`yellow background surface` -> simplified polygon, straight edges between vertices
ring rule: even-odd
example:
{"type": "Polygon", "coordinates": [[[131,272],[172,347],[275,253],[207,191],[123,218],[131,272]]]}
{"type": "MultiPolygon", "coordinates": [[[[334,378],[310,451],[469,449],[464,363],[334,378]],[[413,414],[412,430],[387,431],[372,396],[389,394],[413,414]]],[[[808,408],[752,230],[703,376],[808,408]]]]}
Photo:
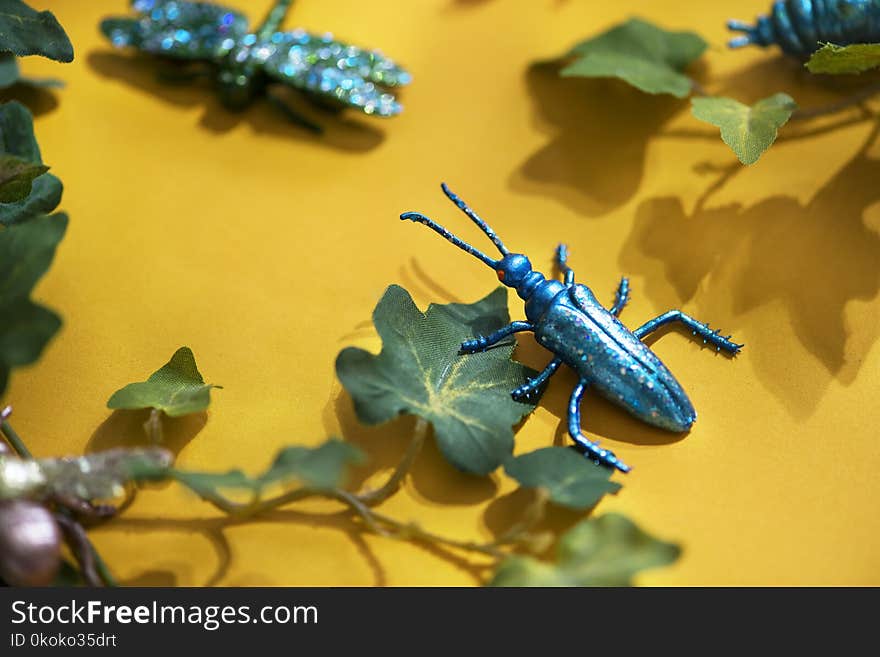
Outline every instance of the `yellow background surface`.
{"type": "MultiPolygon", "coordinates": [[[[207,381],[222,385],[207,416],[168,422],[167,434],[181,466],[194,469],[263,468],[282,444],[319,442],[339,434],[364,447],[374,461],[355,481],[377,482],[402,454],[413,420],[370,429],[360,427],[334,373],[334,357],[347,344],[379,350],[369,315],[388,284],[403,284],[419,303],[477,300],[498,284],[489,270],[423,228],[398,221],[400,211],[419,209],[485,247],[478,234],[438,191],[444,179],[492,223],[507,243],[547,271],[556,242],[567,240],[578,277],[610,301],[620,275],[630,276],[634,295],[622,318],[631,327],[675,306],[732,333],[748,347],[735,361],[713,354],[674,330],[651,343],[691,395],[701,418],[687,437],[652,430],[593,396],[585,405],[585,428],[634,467],[619,495],[604,499],[597,512],[622,511],[655,535],[682,543],[685,553],[675,566],[644,573],[638,582],[649,585],[880,584],[880,538],[877,393],[880,388],[880,154],[872,123],[856,111],[817,123],[790,125],[757,166],[741,168],[712,127],[693,120],[684,101],[640,94],[614,81],[561,80],[532,65],[636,13],[670,28],[697,30],[713,44],[698,75],[710,91],[750,102],[782,90],[809,107],[842,97],[846,83],[820,83],[774,52],[726,50],[726,17],[750,19],[770,2],[618,1],[299,0],[287,23],[381,49],[415,73],[402,116],[386,121],[345,113],[320,139],[301,132],[262,101],[240,116],[223,111],[209,87],[160,84],[152,61],[112,51],[96,29],[102,16],[127,12],[123,0],[34,2],[55,12],[76,46],[76,61],[68,66],[30,59],[22,65],[26,74],[62,77],[68,88],[30,97],[44,158],[66,185],[62,208],[72,216],[69,232],[35,296],[64,315],[65,326],[36,366],[15,373],[6,399],[15,405],[15,425],[40,457],[143,442],[140,414],[110,413],[104,403],[118,386],[147,377],[181,345],[191,345],[207,381]]],[[[213,510],[174,485],[143,492],[125,516],[91,532],[96,544],[124,583],[194,585],[472,585],[480,580],[468,560],[362,533],[336,506],[314,503],[241,525],[226,525],[213,510]]],[[[402,492],[382,506],[383,512],[451,536],[487,541],[522,509],[523,501],[503,474],[480,480],[454,472],[430,443],[402,492]]],[[[565,404],[575,378],[566,370],[555,377],[540,408],[516,431],[518,453],[562,440],[565,404]]],[[[528,336],[520,338],[517,357],[535,368],[549,358],[528,336]]],[[[238,5],[257,20],[270,3],[241,1],[238,5]]],[[[559,511],[548,524],[562,530],[579,516],[559,511]]],[[[522,307],[511,294],[511,314],[522,318],[522,307]]]]}

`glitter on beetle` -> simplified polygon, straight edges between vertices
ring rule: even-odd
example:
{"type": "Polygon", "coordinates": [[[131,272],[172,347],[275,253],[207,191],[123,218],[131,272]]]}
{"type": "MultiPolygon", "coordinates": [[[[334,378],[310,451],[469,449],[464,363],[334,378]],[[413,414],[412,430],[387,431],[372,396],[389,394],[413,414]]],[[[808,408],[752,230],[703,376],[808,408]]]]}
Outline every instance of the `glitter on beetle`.
{"type": "Polygon", "coordinates": [[[754,26],[738,20],[728,20],[728,28],[733,31],[744,33],[728,42],[731,48],[738,48],[750,45],[765,47],[777,45],[787,54],[800,58],[806,59],[825,42],[843,46],[859,43],[880,43],[880,0],[779,0],[773,4],[769,15],[759,16],[754,26]]]}
{"type": "MultiPolygon", "coordinates": [[[[411,83],[412,77],[408,72],[377,50],[368,50],[337,40],[330,34],[314,35],[299,29],[285,33],[279,29],[292,4],[292,0],[279,0],[259,27],[250,32],[244,15],[219,5],[168,0],[134,0],[131,7],[140,15],[134,18],[116,17],[103,20],[100,28],[115,48],[132,47],[145,52],[176,59],[208,64],[222,100],[229,109],[242,109],[267,90],[268,84],[281,83],[303,92],[328,108],[355,108],[368,115],[391,117],[402,112],[402,106],[392,91],[411,83]]],[[[293,121],[316,131],[320,129],[274,96],[268,95],[293,121]]]]}
{"type": "Polygon", "coordinates": [[[567,265],[568,249],[560,244],[555,253],[555,263],[563,275],[563,281],[549,279],[535,271],[526,255],[510,252],[493,229],[443,183],[443,192],[489,237],[502,256],[496,261],[421,213],[409,212],[400,215],[402,219],[424,224],[453,244],[493,268],[504,285],[514,288],[525,304],[526,321],[516,321],[490,335],[477,337],[461,344],[461,352],[467,354],[481,352],[518,332],[532,331],[538,343],[553,353],[553,358],[543,371],[510,394],[515,401],[537,401],[543,393],[545,385],[563,363],[577,374],[578,383],[571,395],[568,410],[568,432],[578,448],[593,462],[627,472],[630,468],[612,453],[586,437],[581,430],[581,401],[589,386],[643,422],[674,432],[686,432],[696,419],[696,412],[681,386],[662,362],[641,340],[663,326],[675,323],[683,325],[717,351],[735,355],[743,346],[678,310],[669,311],[631,331],[617,319],[630,297],[627,278],[621,280],[612,308],[606,310],[586,285],[575,283],[575,272],[567,265]]]}

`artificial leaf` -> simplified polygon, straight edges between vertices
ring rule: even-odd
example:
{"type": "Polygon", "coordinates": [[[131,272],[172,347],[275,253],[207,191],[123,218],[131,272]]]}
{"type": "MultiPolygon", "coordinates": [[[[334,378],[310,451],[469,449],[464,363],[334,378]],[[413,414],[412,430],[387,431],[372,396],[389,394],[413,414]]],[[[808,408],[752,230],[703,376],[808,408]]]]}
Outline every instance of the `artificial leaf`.
{"type": "Polygon", "coordinates": [[[0,203],[15,203],[25,201],[31,192],[33,181],[39,176],[49,171],[46,165],[32,163],[12,155],[0,154],[0,203]]]}
{"type": "MultiPolygon", "coordinates": [[[[35,174],[42,163],[40,150],[34,135],[33,119],[28,109],[16,101],[0,105],[0,156],[13,157],[33,165],[30,171],[35,174]]],[[[50,213],[59,205],[63,189],[61,182],[53,175],[44,173],[33,179],[29,196],[13,202],[0,202],[0,224],[8,226],[38,216],[50,213]]]]}
{"type": "Polygon", "coordinates": [[[534,407],[512,401],[509,393],[534,372],[510,359],[515,344],[511,341],[478,354],[464,355],[459,353],[461,343],[478,335],[485,335],[509,323],[505,288],[498,288],[484,299],[472,304],[431,304],[423,314],[405,289],[390,285],[374,311],[372,319],[383,342],[381,354],[375,355],[358,348],[345,348],[336,360],[336,374],[353,399],[358,419],[369,425],[379,424],[404,413],[417,415],[432,423],[441,452],[456,467],[471,473],[486,474],[497,468],[513,452],[512,426],[534,407]]]}
{"type": "Polygon", "coordinates": [[[260,483],[264,486],[274,483],[282,483],[291,479],[295,479],[311,487],[326,489],[340,487],[344,482],[345,469],[349,465],[356,465],[364,463],[366,458],[362,451],[353,445],[338,439],[331,439],[318,447],[290,446],[280,451],[268,471],[260,477],[260,483]]]}
{"type": "Polygon", "coordinates": [[[682,99],[691,92],[693,85],[692,79],[683,73],[688,66],[702,55],[708,44],[694,32],[669,32],[641,19],[634,18],[574,47],[568,55],[574,60],[560,71],[561,76],[600,77],[611,77],[618,78],[645,92],[653,94],[670,94],[682,99]]]}
{"type": "Polygon", "coordinates": [[[525,556],[510,557],[500,564],[489,585],[516,587],[530,586],[543,587],[631,586],[634,575],[643,570],[673,563],[678,557],[681,549],[676,545],[658,540],[645,533],[627,518],[617,514],[608,514],[582,521],[566,533],[559,541],[555,563],[549,563],[525,556]]]}
{"type": "Polygon", "coordinates": [[[38,55],[62,62],[71,62],[74,57],[73,47],[66,34],[52,13],[48,11],[38,12],[20,0],[0,0],[0,51],[13,53],[18,56],[38,55]]]}
{"type": "Polygon", "coordinates": [[[0,89],[5,89],[13,85],[19,81],[20,77],[20,73],[16,57],[12,53],[6,52],[0,52],[0,89]]]}
{"type": "Polygon", "coordinates": [[[29,110],[16,100],[0,105],[0,152],[16,156],[25,160],[36,163],[42,163],[39,147],[34,134],[33,118],[29,110]]]}
{"type": "Polygon", "coordinates": [[[178,417],[206,410],[210,403],[210,389],[218,386],[205,383],[203,378],[197,368],[193,353],[189,347],[182,347],[175,352],[169,362],[149,377],[146,382],[132,383],[115,392],[108,401],[107,406],[111,409],[135,410],[149,408],[159,410],[171,417],[178,417]]]}
{"type": "Polygon", "coordinates": [[[47,173],[36,178],[32,184],[30,194],[23,200],[11,203],[0,203],[0,225],[11,225],[29,220],[34,217],[49,214],[60,204],[63,191],[63,185],[57,177],[47,173]]]}
{"type": "Polygon", "coordinates": [[[542,488],[548,491],[551,502],[574,509],[585,509],[593,506],[607,493],[614,493],[621,488],[620,484],[610,481],[612,471],[608,468],[595,465],[570,448],[560,447],[547,447],[508,460],[504,465],[505,472],[526,488],[542,488]]]}
{"type": "Polygon", "coordinates": [[[11,368],[32,363],[38,358],[46,344],[61,326],[61,319],[53,312],[32,302],[30,296],[32,289],[51,264],[57,246],[65,233],[68,221],[66,215],[58,214],[53,216],[34,218],[27,222],[0,230],[0,394],[4,392],[11,368]]]}
{"type": "Polygon", "coordinates": [[[289,484],[295,481],[311,488],[326,490],[342,487],[349,466],[363,463],[365,459],[363,452],[355,446],[338,439],[331,439],[317,447],[292,446],[282,449],[268,469],[261,476],[251,477],[239,470],[233,470],[223,473],[204,473],[157,467],[150,468],[148,464],[136,474],[140,480],[151,480],[171,478],[186,486],[205,499],[215,499],[227,490],[238,490],[247,492],[257,499],[265,488],[278,484],[289,484]]]}
{"type": "Polygon", "coordinates": [[[722,139],[735,153],[743,164],[754,164],[775,141],[780,127],[786,123],[798,106],[791,97],[783,93],[778,93],[749,106],[729,98],[719,97],[701,97],[692,99],[692,113],[697,119],[707,122],[720,128],[722,139]]]}
{"type": "Polygon", "coordinates": [[[84,500],[106,500],[121,496],[127,483],[135,479],[135,473],[148,468],[157,469],[170,467],[174,456],[166,450],[158,448],[143,448],[128,449],[118,448],[79,457],[41,459],[36,460],[5,456],[0,457],[0,501],[19,498],[46,499],[50,497],[73,498],[84,500]]]}
{"type": "Polygon", "coordinates": [[[826,43],[812,55],[805,65],[813,74],[856,74],[880,67],[880,44],[876,43],[855,44],[846,46],[840,46],[830,43],[826,43]]]}

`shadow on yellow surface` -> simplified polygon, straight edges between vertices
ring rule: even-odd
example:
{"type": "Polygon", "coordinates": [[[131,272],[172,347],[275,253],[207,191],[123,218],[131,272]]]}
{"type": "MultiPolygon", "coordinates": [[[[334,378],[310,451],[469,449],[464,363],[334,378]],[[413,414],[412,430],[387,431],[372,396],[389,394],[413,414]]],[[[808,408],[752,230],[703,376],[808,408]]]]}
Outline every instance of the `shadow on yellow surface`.
{"type": "Polygon", "coordinates": [[[255,132],[274,136],[306,141],[342,151],[369,151],[383,142],[384,133],[372,125],[353,119],[347,114],[316,111],[301,95],[291,92],[278,96],[297,111],[322,127],[325,131],[320,135],[316,135],[290,122],[284,114],[264,97],[259,99],[251,106],[240,112],[232,111],[222,105],[210,80],[203,76],[190,80],[173,80],[175,75],[185,78],[189,70],[144,54],[127,55],[109,51],[93,51],[87,55],[89,66],[102,77],[129,85],[178,107],[204,106],[205,110],[199,122],[200,127],[216,133],[225,133],[234,129],[242,122],[247,122],[255,132]]]}
{"type": "MultiPolygon", "coordinates": [[[[856,113],[783,128],[777,144],[754,167],[740,167],[713,127],[693,120],[686,101],[648,96],[613,81],[561,79],[535,62],[636,13],[664,26],[702,31],[712,45],[701,81],[712,92],[750,102],[783,90],[807,108],[839,99],[864,80],[808,80],[798,64],[756,49],[732,53],[723,48],[729,6],[702,2],[606,3],[439,0],[365,5],[349,0],[299,4],[289,26],[333,30],[399,55],[416,74],[404,115],[388,123],[356,116],[326,117],[327,133],[321,140],[290,124],[263,100],[239,115],[226,112],[210,85],[159,82],[157,60],[116,54],[95,27],[102,16],[123,10],[125,2],[53,0],[52,6],[77,46],[77,60],[62,67],[30,57],[22,67],[28,74],[65,77],[67,88],[34,100],[42,151],[67,188],[63,207],[74,220],[38,298],[63,313],[66,326],[36,366],[16,372],[8,400],[16,405],[17,427],[40,455],[80,453],[90,435],[89,450],[144,440],[141,415],[110,416],[102,407],[110,382],[120,383],[186,339],[230,393],[211,408],[209,425],[192,442],[197,426],[170,427],[182,467],[198,471],[261,470],[281,445],[342,434],[369,452],[373,464],[355,473],[354,484],[375,487],[400,458],[414,425],[406,418],[375,428],[360,427],[334,376],[332,362],[343,346],[379,347],[369,315],[388,283],[403,284],[419,303],[477,300],[495,284],[478,264],[457,259],[431,235],[396,230],[394,214],[411,209],[450,217],[434,181],[462,182],[461,190],[511,243],[547,268],[556,239],[569,240],[579,275],[608,301],[620,275],[633,276],[634,297],[622,320],[631,328],[674,306],[725,329],[748,346],[735,361],[715,357],[677,332],[651,343],[693,399],[701,418],[689,435],[670,434],[644,426],[594,394],[585,399],[584,429],[635,466],[619,494],[605,497],[598,510],[625,513],[649,531],[686,548],[680,563],[639,578],[646,584],[864,584],[878,581],[876,402],[880,315],[876,146],[859,151],[868,129],[856,113]]],[[[177,485],[143,493],[123,516],[90,532],[119,579],[129,584],[346,585],[473,584],[486,575],[479,559],[438,558],[426,549],[369,534],[336,504],[315,499],[245,524],[225,518],[177,485]]],[[[506,531],[531,500],[509,477],[471,478],[452,470],[431,442],[402,491],[382,505],[381,512],[452,538],[485,541],[506,531]]],[[[568,441],[562,420],[575,377],[563,370],[552,381],[538,409],[516,431],[517,454],[568,441]]],[[[535,369],[550,357],[527,335],[519,341],[515,357],[535,369]]],[[[547,526],[562,530],[574,520],[569,512],[553,510],[547,526]]],[[[768,0],[746,1],[737,12],[749,17],[767,9],[768,0]]],[[[522,305],[511,295],[510,312],[521,315],[522,305]]],[[[270,0],[247,8],[262,14],[270,0]]]]}
{"type": "Polygon", "coordinates": [[[551,134],[551,141],[528,158],[511,177],[510,186],[516,192],[553,196],[579,213],[590,216],[603,215],[626,203],[637,191],[643,176],[648,142],[672,116],[684,107],[683,101],[666,95],[654,96],[642,93],[616,80],[559,77],[560,64],[555,62],[534,63],[527,72],[527,87],[537,114],[537,124],[551,134]]]}
{"type": "MultiPolygon", "coordinates": [[[[691,215],[687,214],[680,199],[669,197],[644,200],[639,206],[634,227],[621,256],[622,266],[638,273],[644,256],[662,262],[667,278],[659,284],[665,290],[671,283],[680,304],[696,300],[701,313],[707,316],[718,313],[716,300],[720,295],[730,299],[736,317],[776,300],[783,304],[796,335],[806,351],[818,358],[827,373],[826,378],[799,382],[797,397],[791,394],[789,369],[770,362],[760,367],[767,390],[781,399],[795,416],[809,415],[832,377],[845,384],[853,382],[863,359],[880,334],[880,326],[867,324],[854,328],[846,327],[844,311],[848,302],[854,299],[873,300],[880,290],[880,236],[864,224],[865,209],[880,201],[880,160],[867,155],[880,130],[877,126],[859,153],[803,206],[797,200],[781,194],[747,207],[738,204],[706,209],[704,197],[691,215]],[[852,329],[863,333],[858,354],[846,353],[847,337],[852,329]],[[703,293],[696,299],[698,287],[703,293]]],[[[663,297],[648,276],[646,295],[663,297]]],[[[762,360],[767,352],[755,350],[749,357],[762,360]]]]}
{"type": "MultiPolygon", "coordinates": [[[[117,448],[149,447],[154,445],[143,427],[150,415],[149,409],[135,411],[129,410],[115,410],[109,416],[93,433],[85,449],[86,453],[90,453],[117,448]]],[[[207,424],[208,416],[205,411],[175,418],[163,415],[161,419],[162,425],[162,446],[177,456],[198,434],[207,424]]]]}
{"type": "Polygon", "coordinates": [[[0,91],[0,103],[5,103],[11,101],[17,101],[27,106],[34,116],[38,117],[53,111],[57,108],[59,103],[57,93],[49,88],[22,83],[18,83],[0,91]]]}

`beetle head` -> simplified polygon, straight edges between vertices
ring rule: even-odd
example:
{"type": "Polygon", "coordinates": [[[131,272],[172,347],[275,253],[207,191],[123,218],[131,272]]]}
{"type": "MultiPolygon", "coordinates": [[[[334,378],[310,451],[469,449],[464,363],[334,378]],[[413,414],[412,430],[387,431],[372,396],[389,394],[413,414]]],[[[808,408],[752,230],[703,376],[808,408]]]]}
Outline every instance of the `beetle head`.
{"type": "Polygon", "coordinates": [[[496,273],[500,281],[507,286],[517,288],[521,286],[528,276],[533,271],[530,260],[523,254],[511,254],[506,255],[496,263],[496,273]]]}

